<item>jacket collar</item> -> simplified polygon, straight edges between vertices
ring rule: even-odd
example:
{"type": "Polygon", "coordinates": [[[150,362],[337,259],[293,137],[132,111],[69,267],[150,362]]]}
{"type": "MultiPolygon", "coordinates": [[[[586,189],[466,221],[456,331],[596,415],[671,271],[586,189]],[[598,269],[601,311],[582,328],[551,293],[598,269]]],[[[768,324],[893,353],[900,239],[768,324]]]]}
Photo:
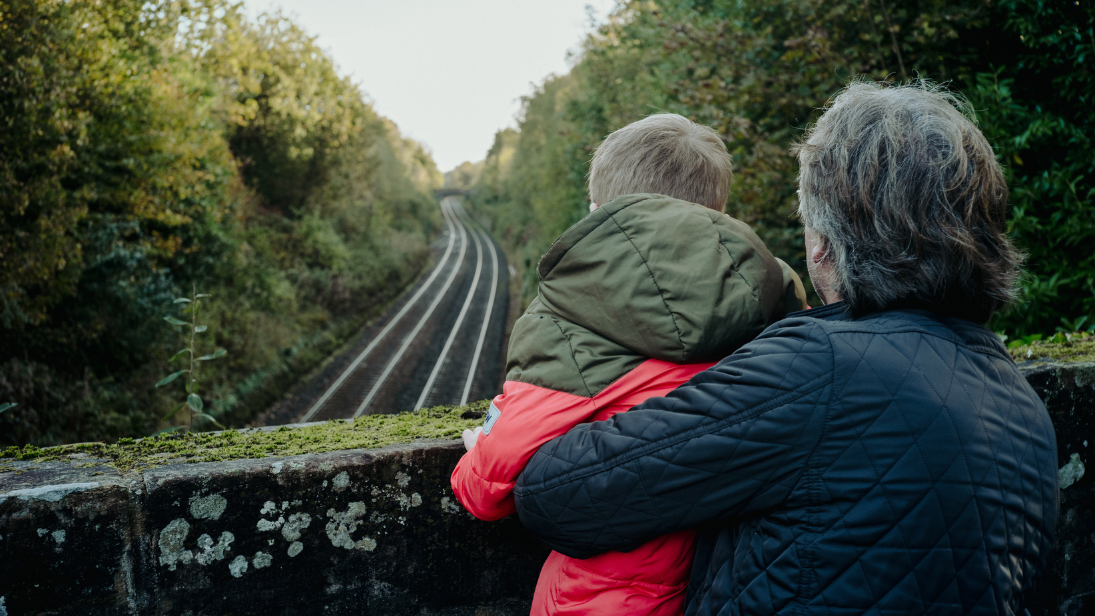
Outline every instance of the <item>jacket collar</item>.
{"type": "Polygon", "coordinates": [[[802,317],[830,320],[854,320],[849,305],[846,301],[841,301],[815,308],[811,308],[787,314],[787,318],[802,317]]]}

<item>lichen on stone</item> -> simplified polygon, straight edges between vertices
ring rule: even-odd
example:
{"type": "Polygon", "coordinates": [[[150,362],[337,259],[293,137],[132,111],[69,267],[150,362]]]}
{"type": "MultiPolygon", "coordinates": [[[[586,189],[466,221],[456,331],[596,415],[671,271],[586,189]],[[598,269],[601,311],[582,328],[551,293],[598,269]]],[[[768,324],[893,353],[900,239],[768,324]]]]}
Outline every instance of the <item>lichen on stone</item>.
{"type": "Polygon", "coordinates": [[[294,541],[289,547],[287,552],[289,557],[294,557],[300,554],[303,549],[303,544],[299,541],[294,541]]]}
{"type": "Polygon", "coordinates": [[[343,471],[336,475],[332,482],[333,487],[336,491],[340,491],[344,489],[349,486],[349,477],[347,472],[343,471]]]}
{"type": "Polygon", "coordinates": [[[302,530],[307,528],[311,523],[311,516],[307,513],[295,513],[290,515],[287,521],[282,528],[282,535],[288,541],[293,542],[300,538],[302,530]]]}
{"type": "Polygon", "coordinates": [[[441,509],[447,513],[456,514],[464,513],[465,511],[458,503],[455,499],[450,499],[447,495],[441,498],[441,509]]]}
{"type": "Polygon", "coordinates": [[[1072,453],[1069,462],[1059,469],[1059,489],[1063,490],[1069,487],[1082,478],[1085,472],[1085,467],[1078,453],[1072,453]]]}
{"type": "Polygon", "coordinates": [[[161,553],[159,561],[161,565],[167,565],[170,571],[176,570],[178,563],[186,564],[192,561],[193,555],[190,551],[183,548],[184,543],[190,529],[189,523],[183,518],[177,518],[168,524],[161,532],[159,538],[159,548],[161,553]]]}
{"type": "MultiPolygon", "coordinates": [[[[32,445],[7,447],[0,455],[0,459],[51,461],[65,459],[74,454],[83,454],[120,470],[148,468],[176,462],[212,462],[236,459],[290,456],[349,449],[376,448],[423,439],[458,439],[462,431],[479,425],[490,401],[482,401],[461,407],[441,406],[407,413],[367,415],[350,420],[332,420],[328,422],[297,427],[284,426],[275,430],[249,429],[196,433],[172,433],[131,441],[127,439],[117,444],[86,443],[41,449],[32,445]]],[[[276,461],[270,471],[279,474],[285,464],[276,461]]],[[[13,472],[12,465],[0,464],[0,473],[13,472]]],[[[289,469],[298,470],[304,466],[290,464],[289,469]]]]}
{"type": "Polygon", "coordinates": [[[266,532],[276,530],[281,527],[285,520],[284,517],[280,517],[275,521],[261,519],[257,522],[256,527],[259,532],[266,532]]]}
{"type": "Polygon", "coordinates": [[[196,494],[190,498],[190,510],[191,516],[197,519],[206,519],[217,520],[223,513],[227,505],[227,501],[223,496],[216,494],[203,497],[198,497],[196,494]]]}
{"type": "Polygon", "coordinates": [[[351,502],[345,512],[339,512],[332,508],[327,511],[327,516],[330,520],[326,526],[326,532],[333,546],[348,549],[363,549],[371,552],[376,546],[375,540],[367,537],[355,542],[352,535],[362,523],[361,519],[367,511],[363,502],[351,502]]]}
{"type": "Polygon", "coordinates": [[[252,563],[256,570],[264,568],[268,566],[272,563],[272,555],[259,551],[253,556],[252,563]]]}
{"type": "Polygon", "coordinates": [[[195,557],[196,561],[201,565],[205,566],[211,563],[215,560],[223,560],[226,556],[225,552],[230,551],[230,545],[235,539],[234,535],[230,532],[224,531],[215,545],[212,539],[208,534],[204,534],[199,537],[197,544],[201,551],[195,557]]]}
{"type": "Polygon", "coordinates": [[[239,555],[229,565],[229,570],[231,575],[236,578],[240,578],[248,570],[248,562],[245,556],[239,555]]]}

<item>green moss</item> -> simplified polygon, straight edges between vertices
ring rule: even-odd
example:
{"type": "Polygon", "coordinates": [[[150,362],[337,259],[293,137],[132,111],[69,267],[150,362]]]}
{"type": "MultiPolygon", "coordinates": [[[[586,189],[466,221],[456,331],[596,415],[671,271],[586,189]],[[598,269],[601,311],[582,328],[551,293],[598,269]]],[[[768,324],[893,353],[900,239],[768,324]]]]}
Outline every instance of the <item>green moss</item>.
{"type": "Polygon", "coordinates": [[[124,439],[117,444],[85,443],[41,449],[34,446],[10,447],[0,453],[0,473],[12,471],[13,467],[7,460],[33,460],[42,462],[62,459],[72,454],[82,453],[94,458],[107,460],[107,464],[122,470],[145,468],[182,461],[192,463],[273,456],[288,456],[348,449],[375,448],[422,439],[458,438],[463,430],[480,425],[490,401],[482,401],[461,407],[443,406],[392,415],[370,415],[351,420],[335,420],[311,426],[295,428],[284,427],[274,430],[251,429],[236,431],[173,434],[151,437],[138,440],[124,439]]]}
{"type": "Polygon", "coordinates": [[[1069,361],[1074,362],[1095,361],[1095,335],[1087,334],[1076,334],[1067,337],[1063,335],[1056,335],[1048,341],[1036,341],[1009,349],[1015,361],[1069,361]]]}

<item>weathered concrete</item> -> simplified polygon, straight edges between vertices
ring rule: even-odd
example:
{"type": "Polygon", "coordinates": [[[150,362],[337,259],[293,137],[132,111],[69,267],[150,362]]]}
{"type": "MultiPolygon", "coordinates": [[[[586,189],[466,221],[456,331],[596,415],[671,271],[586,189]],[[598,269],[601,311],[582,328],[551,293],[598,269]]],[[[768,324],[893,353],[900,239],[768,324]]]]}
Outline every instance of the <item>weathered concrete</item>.
{"type": "Polygon", "coordinates": [[[1045,403],[1052,419],[1057,437],[1060,490],[1060,516],[1053,564],[1037,595],[1031,600],[1030,611],[1036,616],[1055,614],[1074,616],[1095,613],[1095,470],[1085,473],[1092,461],[1091,453],[1095,448],[1095,362],[1077,363],[1049,363],[1023,368],[1027,378],[1045,403]]]}
{"type": "MultiPolygon", "coordinates": [[[[79,454],[63,462],[1,462],[0,489],[0,616],[31,614],[433,614],[480,616],[525,613],[546,548],[524,531],[514,519],[489,524],[473,519],[454,499],[447,479],[463,450],[457,441],[433,440],[369,450],[362,449],[285,457],[169,465],[142,471],[121,472],[79,454]]],[[[1046,402],[1058,434],[1062,518],[1053,566],[1029,604],[1033,615],[1095,613],[1095,478],[1084,472],[1095,447],[1095,363],[1049,363],[1024,366],[1028,379],[1046,402]]]]}
{"type": "Polygon", "coordinates": [[[463,447],[451,441],[428,441],[379,449],[202,464],[180,464],[123,474],[85,459],[46,463],[18,462],[14,472],[0,474],[0,595],[8,614],[60,613],[69,614],[502,614],[527,612],[527,599],[548,550],[511,520],[490,524],[475,520],[456,503],[447,481],[463,447]]]}

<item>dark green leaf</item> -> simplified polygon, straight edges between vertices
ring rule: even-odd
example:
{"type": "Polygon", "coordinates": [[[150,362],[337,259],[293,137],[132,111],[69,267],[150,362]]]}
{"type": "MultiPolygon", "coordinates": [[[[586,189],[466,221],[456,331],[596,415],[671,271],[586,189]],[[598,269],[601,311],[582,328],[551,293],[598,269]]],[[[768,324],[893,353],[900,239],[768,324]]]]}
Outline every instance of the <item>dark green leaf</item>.
{"type": "Polygon", "coordinates": [[[164,320],[173,325],[180,326],[184,326],[189,324],[176,318],[171,316],[164,316],[164,320]]]}
{"type": "Polygon", "coordinates": [[[201,325],[194,327],[195,334],[196,333],[202,333],[204,332],[209,328],[205,325],[201,325]]]}
{"type": "Polygon", "coordinates": [[[19,405],[16,403],[4,403],[0,405],[0,413],[2,413],[13,408],[17,407],[19,405]]]}
{"type": "Polygon", "coordinates": [[[218,349],[215,353],[208,355],[202,356],[196,359],[196,361],[207,361],[215,359],[223,356],[228,352],[224,349],[218,349]]]}
{"type": "Polygon", "coordinates": [[[190,349],[188,348],[184,348],[179,351],[170,358],[169,361],[172,361],[181,355],[190,351],[190,349]]]}
{"type": "Polygon", "coordinates": [[[191,300],[187,298],[182,297],[174,299],[174,303],[178,304],[181,303],[189,303],[191,300]]]}
{"type": "Polygon", "coordinates": [[[203,409],[203,402],[199,396],[192,393],[187,396],[187,406],[192,410],[196,412],[201,412],[203,409]]]}
{"type": "Polygon", "coordinates": [[[223,425],[216,421],[215,418],[208,414],[202,413],[196,413],[195,417],[209,422],[218,427],[222,429],[226,429],[223,425]]]}
{"type": "Polygon", "coordinates": [[[187,370],[181,370],[167,376],[156,384],[155,387],[159,387],[163,385],[167,384],[173,381],[183,374],[189,371],[187,370]]]}

